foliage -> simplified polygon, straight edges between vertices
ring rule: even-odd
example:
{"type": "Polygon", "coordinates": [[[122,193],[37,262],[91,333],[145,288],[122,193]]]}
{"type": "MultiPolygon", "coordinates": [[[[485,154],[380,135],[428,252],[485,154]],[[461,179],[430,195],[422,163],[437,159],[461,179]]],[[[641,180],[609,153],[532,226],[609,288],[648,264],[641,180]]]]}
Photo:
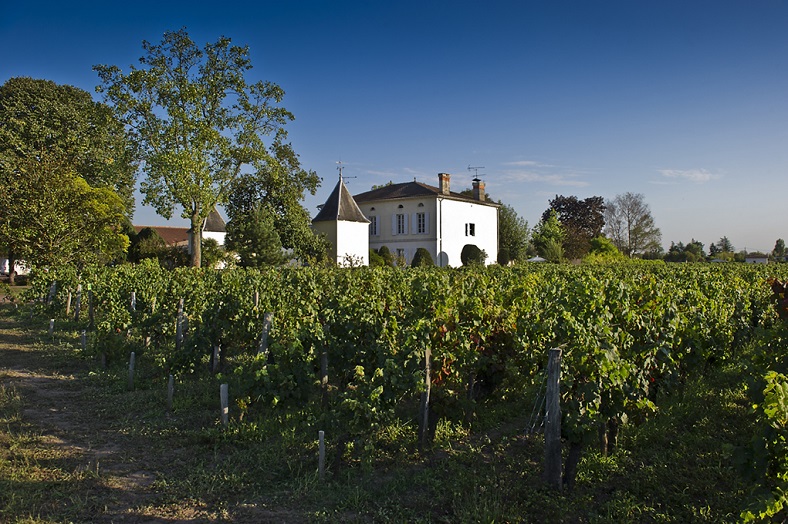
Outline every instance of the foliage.
{"type": "Polygon", "coordinates": [[[226,201],[231,184],[238,179],[243,169],[249,167],[257,174],[276,175],[289,172],[290,149],[283,126],[294,117],[279,105],[285,93],[277,84],[261,81],[248,85],[244,75],[252,68],[248,48],[232,45],[229,38],[223,37],[201,50],[190,38],[185,29],[165,32],[161,44],[142,43],[145,54],[140,60],[142,67],[132,66],[126,75],[116,66],[100,65],[94,67],[103,82],[98,89],[128,127],[130,137],[141,151],[146,179],[140,184],[146,203],[152,205],[163,217],[170,218],[176,206],[182,208],[181,216],[189,220],[193,237],[192,266],[200,266],[202,225],[212,209],[226,201]],[[272,137],[268,147],[263,141],[266,136],[272,137]]]}
{"type": "Polygon", "coordinates": [[[225,245],[228,250],[236,253],[239,258],[239,265],[244,267],[260,268],[266,266],[283,264],[286,259],[283,253],[283,247],[278,233],[275,227],[273,215],[265,204],[257,204],[244,212],[234,214],[227,226],[227,234],[225,240],[225,245]]]}
{"type": "Polygon", "coordinates": [[[540,222],[533,231],[532,242],[538,254],[548,260],[554,262],[560,261],[563,257],[563,252],[562,245],[566,234],[562,225],[559,221],[555,210],[550,210],[547,217],[543,217],[540,222]]]}
{"type": "Polygon", "coordinates": [[[209,268],[218,268],[228,261],[225,249],[220,245],[216,239],[210,238],[202,238],[202,267],[209,268]]]}
{"type": "Polygon", "coordinates": [[[677,244],[672,242],[668,252],[665,254],[664,259],[669,262],[700,262],[705,261],[706,257],[703,244],[693,238],[692,241],[686,245],[681,242],[677,244]]]}
{"type": "Polygon", "coordinates": [[[386,265],[385,261],[381,255],[375,249],[371,248],[369,250],[369,267],[382,267],[386,265]]]}
{"type": "Polygon", "coordinates": [[[430,267],[435,266],[434,260],[432,258],[429,252],[426,248],[418,248],[415,253],[411,263],[411,267],[430,267]]]}
{"type": "Polygon", "coordinates": [[[530,234],[527,221],[518,215],[512,207],[503,203],[499,209],[498,222],[498,234],[499,256],[503,253],[508,260],[501,262],[500,258],[498,262],[505,266],[510,261],[523,261],[527,256],[526,252],[528,245],[530,234]]]}
{"type": "Polygon", "coordinates": [[[778,259],[785,257],[786,252],[785,241],[781,238],[775,242],[775,246],[772,252],[772,256],[778,259]]]}
{"type": "Polygon", "coordinates": [[[392,254],[387,246],[381,246],[378,251],[378,255],[382,258],[385,266],[393,267],[395,266],[395,262],[394,258],[392,254]]]}
{"type": "Polygon", "coordinates": [[[649,207],[645,200],[644,195],[627,192],[616,196],[612,201],[606,202],[605,219],[606,224],[605,228],[606,236],[610,238],[620,251],[629,257],[655,250],[659,245],[661,238],[661,232],[656,226],[649,207]]]}
{"type": "Polygon", "coordinates": [[[473,244],[465,244],[461,251],[461,261],[463,266],[476,265],[483,265],[487,257],[487,254],[477,246],[473,244]]]}
{"type": "MultiPolygon", "coordinates": [[[[120,231],[125,219],[124,201],[111,188],[92,188],[85,179],[74,173],[72,165],[61,158],[42,151],[37,157],[24,157],[16,162],[12,178],[0,181],[0,209],[2,213],[1,242],[12,247],[15,256],[24,259],[29,266],[42,267],[69,264],[80,265],[109,262],[128,250],[129,238],[120,231]]],[[[0,174],[5,178],[8,172],[4,171],[0,174]]]]}
{"type": "Polygon", "coordinates": [[[148,258],[158,259],[163,256],[167,246],[164,240],[154,228],[150,227],[145,227],[136,234],[132,240],[129,249],[129,261],[136,263],[148,258]]]}
{"type": "Polygon", "coordinates": [[[555,212],[557,219],[561,223],[564,233],[562,244],[564,255],[570,259],[580,259],[589,252],[591,239],[601,235],[605,222],[605,203],[603,197],[591,197],[581,200],[574,196],[567,197],[557,195],[549,203],[549,207],[542,215],[542,222],[550,219],[551,212],[555,212]]]}
{"type": "Polygon", "coordinates": [[[30,160],[43,156],[82,177],[91,187],[111,189],[120,196],[125,214],[130,216],[133,210],[136,164],[135,151],[126,138],[123,126],[114,116],[108,106],[94,101],[89,93],[76,87],[25,77],[18,77],[7,80],[0,88],[0,169],[5,183],[11,183],[23,164],[29,170],[30,160]]]}
{"type": "Polygon", "coordinates": [[[584,257],[583,263],[603,263],[620,262],[626,259],[626,258],[611,241],[611,240],[603,236],[598,236],[591,239],[590,244],[590,249],[589,254],[584,257]]]}

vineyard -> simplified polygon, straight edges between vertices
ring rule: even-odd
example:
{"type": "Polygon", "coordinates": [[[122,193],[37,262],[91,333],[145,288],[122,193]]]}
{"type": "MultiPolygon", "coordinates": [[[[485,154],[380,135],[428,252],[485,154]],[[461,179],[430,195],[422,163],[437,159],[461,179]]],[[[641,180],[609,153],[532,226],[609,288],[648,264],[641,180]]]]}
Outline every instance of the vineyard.
{"type": "Polygon", "coordinates": [[[765,489],[753,494],[745,518],[780,514],[788,485],[788,464],[784,457],[787,388],[780,300],[786,296],[779,283],[788,277],[784,266],[630,264],[618,266],[580,267],[541,265],[510,268],[411,269],[371,268],[336,270],[309,268],[218,271],[195,269],[162,270],[157,264],[85,270],[78,276],[74,269],[35,274],[32,281],[33,317],[51,319],[75,332],[85,331],[84,353],[109,368],[125,366],[134,351],[139,372],[149,384],[161,384],[172,374],[179,383],[205,378],[230,385],[230,426],[252,428],[262,420],[281,420],[298,413],[316,437],[318,429],[330,436],[335,470],[358,459],[369,464],[384,441],[380,434],[401,427],[407,445],[431,453],[446,443],[435,441],[436,429],[442,425],[472,428],[489,413],[505,409],[525,415],[537,411],[533,430],[538,432],[540,399],[549,349],[562,350],[561,377],[562,436],[566,445],[564,479],[567,490],[573,486],[584,450],[615,454],[619,431],[656,416],[662,399],[682,393],[690,379],[724,367],[737,366],[748,374],[753,398],[758,404],[760,449],[751,460],[750,472],[765,489]],[[753,345],[769,349],[753,353],[753,345]]]}

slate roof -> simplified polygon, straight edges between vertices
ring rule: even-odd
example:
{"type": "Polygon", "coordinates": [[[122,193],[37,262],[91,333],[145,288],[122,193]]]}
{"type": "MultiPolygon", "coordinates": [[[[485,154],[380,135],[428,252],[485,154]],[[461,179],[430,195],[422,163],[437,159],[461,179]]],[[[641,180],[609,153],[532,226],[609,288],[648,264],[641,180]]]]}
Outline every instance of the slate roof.
{"type": "Polygon", "coordinates": [[[486,205],[498,206],[498,204],[488,201],[480,201],[473,198],[455,192],[451,192],[447,195],[442,194],[438,187],[433,186],[419,182],[414,181],[404,183],[392,184],[353,196],[356,202],[362,203],[380,200],[387,200],[418,197],[440,197],[486,205]]]}
{"type": "Polygon", "coordinates": [[[312,222],[329,221],[344,221],[370,223],[369,221],[360,210],[356,202],[347,189],[341,177],[338,183],[322,208],[312,222]]]}
{"type": "Polygon", "coordinates": [[[216,209],[213,209],[209,215],[206,219],[203,229],[203,231],[214,232],[226,232],[226,226],[225,222],[221,216],[216,209]]]}
{"type": "Polygon", "coordinates": [[[134,228],[138,234],[142,229],[149,228],[154,229],[165,242],[167,245],[172,246],[184,245],[188,243],[189,233],[189,228],[182,227],[160,226],[141,226],[135,225],[134,228]]]}

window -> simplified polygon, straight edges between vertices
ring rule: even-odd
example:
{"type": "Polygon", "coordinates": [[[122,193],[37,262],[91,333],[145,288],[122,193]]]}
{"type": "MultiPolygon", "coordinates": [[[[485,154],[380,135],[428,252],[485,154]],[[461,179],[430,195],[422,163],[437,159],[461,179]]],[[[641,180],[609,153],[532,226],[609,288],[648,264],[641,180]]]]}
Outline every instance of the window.
{"type": "Polygon", "coordinates": [[[378,225],[377,216],[371,216],[369,217],[370,223],[370,235],[375,236],[379,235],[378,230],[378,225]]]}
{"type": "Polygon", "coordinates": [[[475,236],[475,224],[473,223],[466,223],[465,226],[465,236],[475,236]]]}
{"type": "Polygon", "coordinates": [[[407,265],[406,254],[405,249],[399,248],[396,249],[397,264],[407,265]]]}
{"type": "Polygon", "coordinates": [[[417,234],[423,234],[427,233],[426,226],[426,215],[424,212],[416,213],[417,234]]]}
{"type": "Polygon", "coordinates": [[[406,234],[406,222],[404,214],[396,214],[396,235],[406,234]]]}

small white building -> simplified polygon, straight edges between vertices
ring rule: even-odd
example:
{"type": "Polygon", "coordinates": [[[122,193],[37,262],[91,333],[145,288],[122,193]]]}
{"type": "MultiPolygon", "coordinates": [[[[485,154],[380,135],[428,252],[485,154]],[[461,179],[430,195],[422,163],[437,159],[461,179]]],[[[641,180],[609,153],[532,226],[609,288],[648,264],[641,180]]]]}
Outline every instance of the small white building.
{"type": "Polygon", "coordinates": [[[745,263],[750,264],[769,264],[769,256],[765,254],[757,253],[752,253],[754,254],[749,254],[745,256],[745,263]]]}
{"type": "Polygon", "coordinates": [[[339,180],[333,191],[312,222],[312,227],[314,231],[325,235],[331,246],[329,256],[341,266],[350,266],[369,265],[369,221],[364,215],[344,184],[340,170],[339,180]]]}
{"type": "Polygon", "coordinates": [[[386,245],[392,254],[410,264],[417,248],[425,248],[439,267],[460,266],[462,248],[468,244],[475,245],[487,254],[486,264],[496,263],[498,251],[498,215],[499,205],[485,200],[485,184],[476,178],[473,182],[473,196],[469,197],[450,191],[450,173],[439,173],[437,187],[414,181],[386,186],[353,196],[355,202],[369,222],[369,247],[376,250],[386,245]]]}

